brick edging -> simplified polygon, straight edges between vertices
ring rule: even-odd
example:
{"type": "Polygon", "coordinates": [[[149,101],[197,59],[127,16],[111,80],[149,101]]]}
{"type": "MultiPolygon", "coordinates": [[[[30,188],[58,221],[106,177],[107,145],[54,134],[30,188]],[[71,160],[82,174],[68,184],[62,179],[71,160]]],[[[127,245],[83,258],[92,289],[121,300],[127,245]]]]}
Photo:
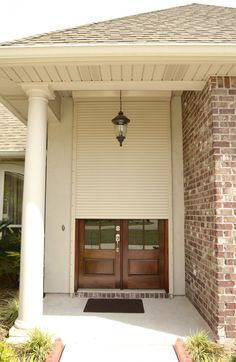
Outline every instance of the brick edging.
{"type": "Polygon", "coordinates": [[[176,342],[173,346],[177,356],[179,362],[192,362],[192,360],[185,348],[185,344],[183,340],[181,338],[177,338],[176,342]]]}
{"type": "Polygon", "coordinates": [[[115,292],[92,291],[76,291],[75,295],[80,298],[102,298],[107,299],[105,298],[114,299],[135,299],[152,298],[157,299],[162,298],[160,299],[173,298],[171,297],[173,296],[168,293],[164,292],[115,292]]]}
{"type": "Polygon", "coordinates": [[[46,359],[45,362],[56,362],[60,361],[61,356],[63,352],[65,346],[64,345],[61,339],[62,338],[57,338],[54,343],[52,349],[52,350],[49,355],[46,359]]]}

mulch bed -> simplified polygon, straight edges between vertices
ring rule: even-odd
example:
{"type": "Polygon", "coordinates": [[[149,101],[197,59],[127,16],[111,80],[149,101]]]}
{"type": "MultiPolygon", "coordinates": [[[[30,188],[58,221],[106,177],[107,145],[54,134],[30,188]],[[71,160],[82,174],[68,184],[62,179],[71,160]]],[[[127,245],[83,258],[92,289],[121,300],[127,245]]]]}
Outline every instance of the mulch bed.
{"type": "Polygon", "coordinates": [[[8,329],[7,329],[0,325],[0,341],[6,338],[8,334],[8,329]]]}

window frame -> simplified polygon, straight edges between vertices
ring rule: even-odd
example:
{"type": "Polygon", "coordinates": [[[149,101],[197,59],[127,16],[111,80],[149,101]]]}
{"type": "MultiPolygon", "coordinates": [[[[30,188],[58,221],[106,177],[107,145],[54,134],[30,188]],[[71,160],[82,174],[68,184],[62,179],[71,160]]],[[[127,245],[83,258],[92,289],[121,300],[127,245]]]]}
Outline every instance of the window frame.
{"type": "MultiPolygon", "coordinates": [[[[13,173],[17,173],[23,176],[24,179],[24,165],[22,164],[15,164],[7,163],[5,164],[0,165],[0,220],[4,219],[3,218],[3,212],[4,194],[4,190],[5,174],[6,172],[13,173]]],[[[21,227],[21,223],[20,225],[16,225],[12,224],[10,226],[13,228],[17,228],[21,227]]]]}

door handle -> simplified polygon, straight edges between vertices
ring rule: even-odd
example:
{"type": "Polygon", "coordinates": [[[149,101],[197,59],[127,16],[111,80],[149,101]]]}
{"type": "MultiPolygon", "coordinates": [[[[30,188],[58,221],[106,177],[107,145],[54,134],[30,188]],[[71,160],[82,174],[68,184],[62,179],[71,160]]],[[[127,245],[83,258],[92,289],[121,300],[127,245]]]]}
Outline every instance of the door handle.
{"type": "Polygon", "coordinates": [[[118,234],[116,234],[116,252],[119,253],[119,249],[120,235],[118,234]]]}

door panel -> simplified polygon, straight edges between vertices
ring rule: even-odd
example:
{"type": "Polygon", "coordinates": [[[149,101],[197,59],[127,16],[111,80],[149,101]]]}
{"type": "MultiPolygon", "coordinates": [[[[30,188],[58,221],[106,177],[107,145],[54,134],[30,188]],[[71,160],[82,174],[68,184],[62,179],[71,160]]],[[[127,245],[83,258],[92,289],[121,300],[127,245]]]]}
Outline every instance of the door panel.
{"type": "Polygon", "coordinates": [[[94,255],[93,259],[89,258],[84,258],[84,273],[89,275],[90,274],[103,274],[114,275],[115,271],[114,259],[95,259],[95,255],[94,255]]]}
{"type": "Polygon", "coordinates": [[[159,265],[158,260],[149,260],[151,259],[144,260],[142,259],[138,260],[133,259],[129,259],[128,266],[128,274],[131,275],[149,275],[158,274],[159,270],[159,265]]]}
{"type": "Polygon", "coordinates": [[[77,236],[79,239],[79,251],[78,282],[80,288],[120,288],[120,254],[116,252],[116,243],[115,239],[116,231],[116,227],[119,226],[119,221],[113,220],[88,220],[77,220],[78,227],[77,228],[77,236]]]}
{"type": "Polygon", "coordinates": [[[167,235],[168,225],[167,220],[137,219],[133,220],[77,220],[76,236],[77,242],[76,271],[76,288],[99,288],[156,289],[164,289],[168,292],[168,264],[167,235]]]}
{"type": "Polygon", "coordinates": [[[165,264],[168,260],[165,260],[165,248],[167,247],[165,237],[165,226],[166,220],[162,220],[142,219],[138,220],[123,220],[124,240],[124,250],[123,273],[124,280],[123,282],[124,288],[133,289],[167,289],[164,276],[165,270],[165,264]]]}

